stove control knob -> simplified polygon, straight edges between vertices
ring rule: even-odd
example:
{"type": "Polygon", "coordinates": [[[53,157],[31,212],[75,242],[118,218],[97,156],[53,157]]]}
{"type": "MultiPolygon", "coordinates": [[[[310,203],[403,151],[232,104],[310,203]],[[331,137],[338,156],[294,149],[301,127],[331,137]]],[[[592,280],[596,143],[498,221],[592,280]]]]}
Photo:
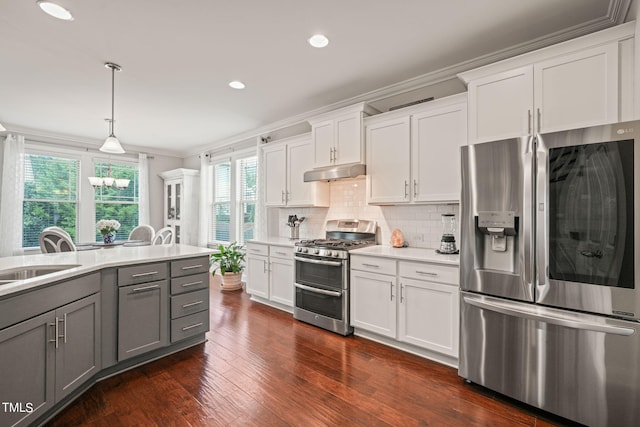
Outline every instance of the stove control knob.
{"type": "Polygon", "coordinates": [[[308,252],[308,248],[304,247],[306,248],[302,248],[302,252],[304,253],[307,253],[308,252]]]}
{"type": "Polygon", "coordinates": [[[319,249],[314,249],[313,252],[315,254],[319,254],[320,250],[319,252],[319,249]]]}
{"type": "Polygon", "coordinates": [[[336,257],[338,257],[338,252],[336,251],[332,251],[331,254],[331,256],[336,257]]]}

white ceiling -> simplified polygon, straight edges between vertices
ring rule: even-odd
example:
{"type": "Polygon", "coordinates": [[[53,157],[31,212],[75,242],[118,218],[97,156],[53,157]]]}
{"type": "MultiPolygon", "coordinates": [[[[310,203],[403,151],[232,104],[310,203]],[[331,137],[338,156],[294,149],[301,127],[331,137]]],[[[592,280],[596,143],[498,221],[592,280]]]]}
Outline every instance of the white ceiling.
{"type": "Polygon", "coordinates": [[[289,117],[308,112],[400,82],[513,47],[523,48],[531,41],[549,43],[623,22],[631,0],[400,0],[328,0],[311,2],[300,0],[166,0],[144,1],[118,0],[59,0],[76,17],[72,22],[59,21],[43,13],[33,0],[0,0],[0,122],[9,129],[74,136],[97,144],[109,134],[105,118],[110,117],[111,77],[103,63],[111,60],[124,68],[115,78],[115,132],[124,146],[184,155],[203,147],[214,148],[289,117]],[[326,34],[332,42],[326,49],[314,49],[305,40],[317,31],[326,34]],[[228,87],[228,81],[239,79],[248,85],[242,92],[228,87]]]}

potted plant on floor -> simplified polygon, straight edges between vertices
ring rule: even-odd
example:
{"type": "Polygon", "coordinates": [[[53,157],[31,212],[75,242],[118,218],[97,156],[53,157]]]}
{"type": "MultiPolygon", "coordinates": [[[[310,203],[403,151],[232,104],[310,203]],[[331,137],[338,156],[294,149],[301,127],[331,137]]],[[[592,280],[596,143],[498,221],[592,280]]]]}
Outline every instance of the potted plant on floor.
{"type": "Polygon", "coordinates": [[[221,291],[229,291],[242,289],[241,277],[245,266],[245,252],[244,247],[235,241],[227,246],[220,244],[217,249],[217,252],[210,255],[211,274],[214,276],[219,269],[222,278],[221,291]]]}

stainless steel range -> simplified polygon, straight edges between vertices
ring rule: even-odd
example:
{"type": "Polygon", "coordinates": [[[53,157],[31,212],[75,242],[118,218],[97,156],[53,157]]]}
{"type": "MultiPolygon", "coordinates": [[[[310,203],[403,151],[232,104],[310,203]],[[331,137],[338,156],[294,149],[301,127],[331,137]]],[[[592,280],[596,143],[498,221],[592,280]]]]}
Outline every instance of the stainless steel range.
{"type": "Polygon", "coordinates": [[[296,243],[294,249],[295,271],[295,293],[294,318],[343,335],[354,333],[349,321],[349,250],[376,244],[377,223],[373,221],[348,219],[327,221],[325,239],[305,240],[296,243]]]}

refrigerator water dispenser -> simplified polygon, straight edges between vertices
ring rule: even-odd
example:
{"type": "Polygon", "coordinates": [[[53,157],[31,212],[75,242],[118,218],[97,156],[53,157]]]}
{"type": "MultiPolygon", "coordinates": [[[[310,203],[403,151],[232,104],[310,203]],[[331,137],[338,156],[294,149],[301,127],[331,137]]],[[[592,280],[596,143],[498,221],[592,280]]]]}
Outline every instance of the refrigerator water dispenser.
{"type": "Polygon", "coordinates": [[[476,243],[478,247],[478,251],[483,254],[482,258],[482,265],[476,266],[482,269],[488,269],[515,273],[515,262],[517,255],[517,248],[516,241],[517,237],[518,219],[514,212],[508,211],[486,211],[477,213],[476,220],[476,243]]]}

